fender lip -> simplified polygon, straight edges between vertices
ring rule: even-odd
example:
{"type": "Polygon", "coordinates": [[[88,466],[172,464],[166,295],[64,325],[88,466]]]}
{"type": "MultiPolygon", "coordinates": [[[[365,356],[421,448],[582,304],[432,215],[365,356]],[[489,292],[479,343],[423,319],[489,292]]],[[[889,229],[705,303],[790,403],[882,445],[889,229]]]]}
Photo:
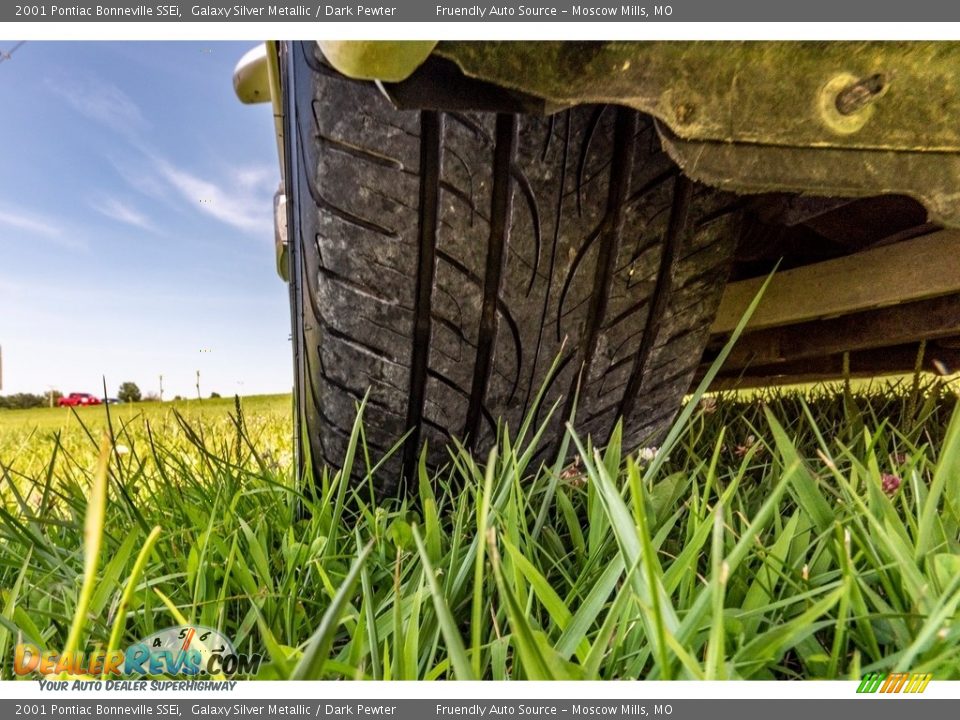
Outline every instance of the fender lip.
{"type": "Polygon", "coordinates": [[[272,107],[280,175],[280,185],[274,199],[274,225],[277,273],[283,280],[289,282],[287,243],[286,199],[284,186],[285,168],[282,91],[280,81],[279,58],[279,47],[277,41],[266,41],[257,45],[243,55],[234,70],[233,79],[234,90],[239,100],[246,104],[258,104],[270,102],[272,107]]]}
{"type": "Polygon", "coordinates": [[[235,67],[233,75],[233,86],[238,99],[244,104],[259,104],[268,102],[272,103],[279,163],[282,178],[284,165],[281,90],[279,73],[278,46],[277,41],[267,41],[258,44],[245,53],[235,67]]]}

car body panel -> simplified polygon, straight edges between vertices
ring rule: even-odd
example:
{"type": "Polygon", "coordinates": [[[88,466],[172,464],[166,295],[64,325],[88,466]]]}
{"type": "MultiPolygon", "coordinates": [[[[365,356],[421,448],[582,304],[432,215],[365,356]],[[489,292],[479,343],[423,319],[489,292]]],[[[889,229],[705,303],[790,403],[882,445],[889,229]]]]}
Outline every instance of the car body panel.
{"type": "Polygon", "coordinates": [[[73,407],[99,405],[103,402],[97,397],[88,393],[79,393],[73,392],[59,398],[57,402],[59,407],[73,407]]]}

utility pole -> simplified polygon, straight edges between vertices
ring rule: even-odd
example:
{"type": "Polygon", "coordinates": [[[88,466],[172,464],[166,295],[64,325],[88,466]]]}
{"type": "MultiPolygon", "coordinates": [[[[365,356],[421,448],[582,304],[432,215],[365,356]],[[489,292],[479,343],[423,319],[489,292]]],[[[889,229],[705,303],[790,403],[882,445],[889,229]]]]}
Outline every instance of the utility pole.
{"type": "Polygon", "coordinates": [[[163,376],[161,373],[159,376],[159,399],[161,403],[163,400],[163,376]]]}
{"type": "Polygon", "coordinates": [[[198,369],[196,372],[196,388],[197,392],[198,400],[202,399],[200,391],[200,372],[198,369]]]}
{"type": "Polygon", "coordinates": [[[22,41],[17,43],[8,51],[4,51],[0,50],[0,63],[12,59],[13,53],[23,45],[26,41],[22,41]]]}

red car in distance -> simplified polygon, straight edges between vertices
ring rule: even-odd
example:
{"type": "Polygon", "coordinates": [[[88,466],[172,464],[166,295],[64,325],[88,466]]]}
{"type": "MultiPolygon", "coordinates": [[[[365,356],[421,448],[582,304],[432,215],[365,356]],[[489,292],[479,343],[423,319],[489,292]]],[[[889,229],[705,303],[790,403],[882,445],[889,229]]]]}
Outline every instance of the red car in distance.
{"type": "Polygon", "coordinates": [[[102,402],[99,398],[88,393],[72,393],[58,398],[58,406],[63,407],[72,407],[98,405],[102,402]]]}

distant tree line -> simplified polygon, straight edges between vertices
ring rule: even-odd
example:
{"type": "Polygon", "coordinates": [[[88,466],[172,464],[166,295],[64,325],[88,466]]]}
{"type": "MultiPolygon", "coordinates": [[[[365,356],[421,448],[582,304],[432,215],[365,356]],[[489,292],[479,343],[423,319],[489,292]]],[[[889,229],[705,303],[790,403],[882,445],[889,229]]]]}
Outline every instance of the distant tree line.
{"type": "MultiPolygon", "coordinates": [[[[58,390],[53,390],[43,394],[18,393],[0,397],[0,409],[11,409],[15,410],[55,406],[59,398],[63,397],[63,393],[58,390]]],[[[160,400],[159,396],[154,393],[143,394],[138,386],[132,382],[123,382],[120,387],[116,397],[123,403],[148,402],[156,402],[160,400]]],[[[221,397],[219,393],[213,391],[209,398],[214,399],[221,397]]],[[[184,400],[178,395],[173,398],[175,401],[184,400]]]]}
{"type": "Polygon", "coordinates": [[[42,407],[48,407],[51,403],[55,404],[58,399],[62,397],[62,393],[58,391],[54,391],[44,394],[22,393],[18,393],[6,396],[0,396],[0,409],[26,409],[42,407]]]}

